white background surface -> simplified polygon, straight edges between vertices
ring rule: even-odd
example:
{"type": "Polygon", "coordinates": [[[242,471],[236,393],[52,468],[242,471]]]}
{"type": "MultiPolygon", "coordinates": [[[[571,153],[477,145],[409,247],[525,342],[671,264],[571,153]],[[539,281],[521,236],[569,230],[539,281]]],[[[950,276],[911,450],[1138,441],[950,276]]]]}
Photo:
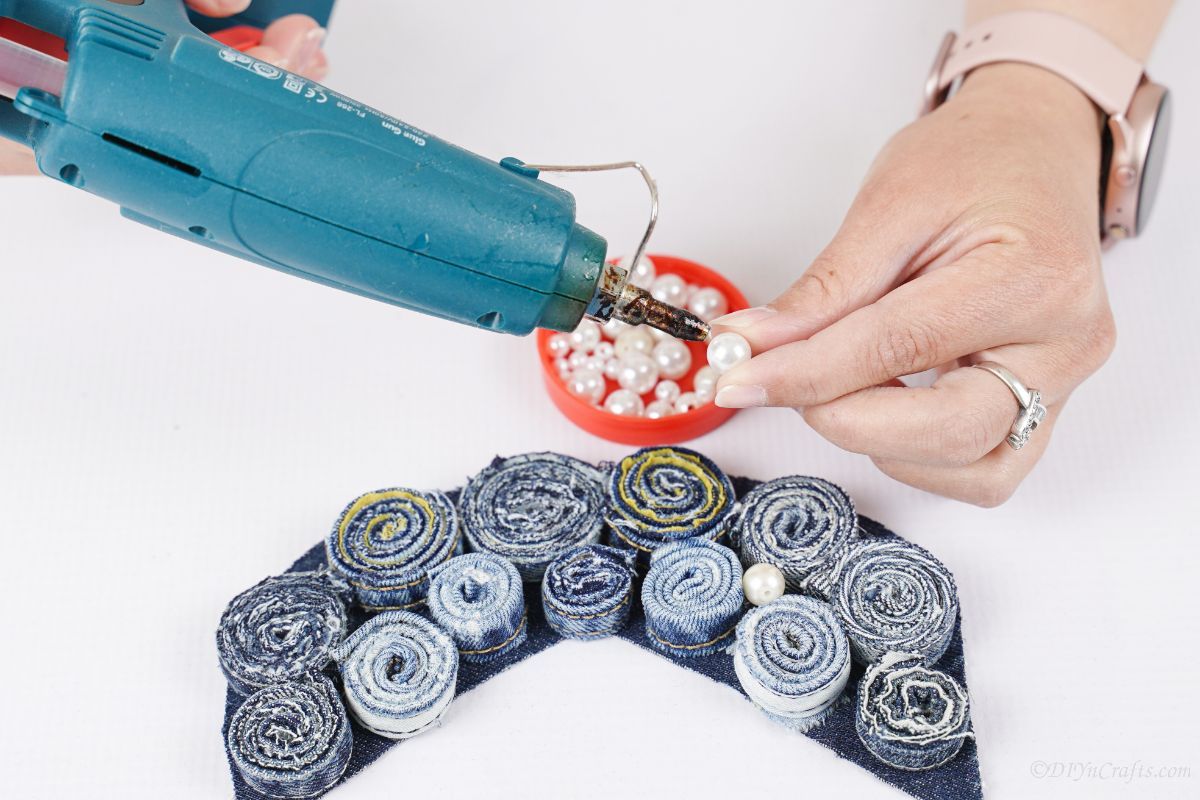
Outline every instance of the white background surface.
{"type": "MultiPolygon", "coordinates": [[[[452,487],[499,454],[551,448],[594,460],[624,452],[571,427],[544,397],[531,341],[487,335],[318,287],[191,246],[121,220],[113,206],[47,179],[0,180],[0,531],[4,545],[0,731],[1,793],[10,798],[228,796],[230,787],[219,734],[224,693],[211,635],[225,602],[315,544],[350,497],[377,486],[452,487]]],[[[1200,5],[1180,3],[1150,67],[1177,95],[1174,147],[1149,235],[1110,254],[1106,267],[1122,340],[1108,366],[1075,395],[1044,461],[1013,501],[996,511],[977,510],[903,488],[817,438],[791,411],[749,412],[695,444],[730,472],[767,478],[795,472],[823,475],[848,487],[862,510],[930,548],[954,570],[961,590],[970,685],[986,790],[994,798],[1200,795],[1197,719],[1197,445],[1200,441],[1195,306],[1200,287],[1197,205],[1200,75],[1189,33],[1200,29],[1200,5]],[[1035,761],[1190,767],[1186,780],[1035,780],[1035,761]]],[[[343,1],[329,45],[335,87],[482,154],[574,163],[636,157],[652,167],[663,190],[663,218],[653,247],[718,267],[763,303],[790,281],[832,234],[876,148],[910,116],[941,32],[959,23],[958,4],[633,2],[417,3],[343,1]]],[[[339,797],[662,797],[901,796],[819,745],[770,724],[735,693],[619,641],[559,645],[459,699],[442,729],[395,750],[335,793],[339,797]]],[[[584,223],[609,236],[615,251],[631,250],[645,203],[635,177],[576,180],[584,223]]]]}

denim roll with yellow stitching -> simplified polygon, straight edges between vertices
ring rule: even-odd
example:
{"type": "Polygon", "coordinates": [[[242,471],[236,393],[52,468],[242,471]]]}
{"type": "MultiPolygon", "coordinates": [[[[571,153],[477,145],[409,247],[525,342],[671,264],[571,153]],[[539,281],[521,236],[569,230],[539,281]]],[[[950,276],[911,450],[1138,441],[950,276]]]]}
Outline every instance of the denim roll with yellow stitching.
{"type": "Polygon", "coordinates": [[[831,579],[830,573],[857,527],[857,515],[851,498],[838,486],[821,478],[794,476],[780,478],[758,485],[741,499],[733,530],[744,564],[769,563],[781,570],[791,590],[827,596],[831,579]]]}
{"type": "Polygon", "coordinates": [[[624,627],[630,616],[635,575],[633,551],[594,544],[574,548],[556,558],[546,570],[541,586],[542,602],[547,622],[555,632],[566,638],[588,640],[610,635],[624,627]]]}
{"type": "Polygon", "coordinates": [[[226,745],[231,762],[249,787],[263,795],[274,798],[308,798],[322,793],[337,783],[349,764],[353,743],[351,728],[345,709],[331,680],[315,674],[308,680],[279,683],[259,690],[248,697],[232,716],[226,735],[226,745]]]}
{"type": "Polygon", "coordinates": [[[799,732],[805,732],[828,719],[849,678],[851,666],[849,641],[833,611],[825,602],[807,596],[787,595],[745,614],[738,625],[734,657],[735,672],[748,697],[774,721],[799,732]]]}
{"type": "Polygon", "coordinates": [[[558,555],[575,546],[598,541],[602,530],[605,502],[602,473],[591,464],[565,455],[543,452],[497,459],[470,480],[463,490],[460,505],[466,537],[472,550],[490,552],[510,560],[526,581],[540,581],[547,565],[558,555]]]}
{"type": "Polygon", "coordinates": [[[235,597],[222,615],[216,635],[220,666],[230,685],[238,694],[247,695],[264,686],[298,679],[310,672],[320,671],[330,662],[332,649],[341,642],[347,630],[347,615],[344,600],[348,590],[345,583],[326,572],[299,572],[268,578],[235,597]]]}
{"type": "Polygon", "coordinates": [[[392,488],[366,493],[355,500],[343,511],[326,541],[326,554],[330,567],[348,581],[358,604],[369,610],[410,608],[423,602],[428,586],[428,570],[445,562],[460,550],[458,515],[450,499],[440,492],[422,492],[405,488],[392,488]]]}
{"type": "Polygon", "coordinates": [[[839,561],[831,601],[850,639],[855,657],[866,665],[875,662],[891,651],[918,654],[927,665],[937,662],[949,646],[955,628],[959,606],[953,577],[944,565],[926,550],[905,540],[890,537],[879,540],[866,540],[850,548],[839,561]]]}
{"type": "Polygon", "coordinates": [[[454,558],[431,571],[431,580],[427,602],[432,619],[453,638],[463,661],[484,662],[493,660],[520,646],[527,637],[527,619],[521,578],[515,567],[505,559],[489,553],[469,553],[454,558]]]}
{"type": "Polygon", "coordinates": [[[403,611],[387,611],[374,616],[348,637],[332,654],[338,666],[349,711],[362,726],[383,737],[394,739],[410,738],[434,727],[448,708],[455,694],[459,662],[458,650],[450,636],[434,623],[415,613],[403,611]]]}
{"type": "Polygon", "coordinates": [[[642,601],[646,619],[646,633],[651,645],[674,656],[700,656],[714,653],[727,647],[731,642],[744,601],[741,564],[732,549],[705,539],[691,539],[662,546],[654,552],[642,589],[642,601]]]}
{"type": "Polygon", "coordinates": [[[904,770],[922,770],[942,766],[957,755],[967,737],[971,737],[968,695],[960,683],[948,674],[924,666],[919,655],[889,652],[879,663],[868,668],[860,683],[856,713],[856,728],[859,738],[871,753],[887,764],[904,770]]]}
{"type": "Polygon", "coordinates": [[[639,553],[639,560],[644,566],[650,553],[665,544],[688,539],[719,540],[728,533],[734,504],[734,491],[730,479],[708,458],[692,450],[675,447],[654,447],[640,449],[614,465],[609,480],[609,505],[608,520],[613,536],[613,544],[631,548],[639,553]]]}

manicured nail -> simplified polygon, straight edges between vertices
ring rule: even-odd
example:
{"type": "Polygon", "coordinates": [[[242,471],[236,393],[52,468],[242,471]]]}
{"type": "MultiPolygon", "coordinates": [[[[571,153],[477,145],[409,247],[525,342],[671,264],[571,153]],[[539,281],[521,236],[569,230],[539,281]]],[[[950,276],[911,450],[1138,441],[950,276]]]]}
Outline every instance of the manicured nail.
{"type": "Polygon", "coordinates": [[[756,385],[733,385],[721,388],[715,397],[714,403],[719,407],[728,408],[744,408],[765,406],[767,402],[767,394],[764,387],[756,385]]]}
{"type": "Polygon", "coordinates": [[[711,325],[738,329],[746,328],[777,313],[775,309],[764,306],[759,306],[734,312],[718,318],[712,321],[711,325]]]}

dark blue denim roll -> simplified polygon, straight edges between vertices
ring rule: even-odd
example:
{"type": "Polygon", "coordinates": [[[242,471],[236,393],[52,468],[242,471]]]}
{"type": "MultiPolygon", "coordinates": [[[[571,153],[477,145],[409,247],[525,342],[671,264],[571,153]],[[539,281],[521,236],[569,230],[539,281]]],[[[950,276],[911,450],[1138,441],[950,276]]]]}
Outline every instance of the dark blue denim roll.
{"type": "Polygon", "coordinates": [[[887,653],[893,651],[919,654],[928,665],[937,662],[946,650],[953,635],[958,612],[958,600],[953,577],[944,565],[926,550],[905,540],[890,538],[879,540],[864,539],[852,545],[840,559],[830,599],[851,641],[856,659],[866,664],[878,661],[887,653]]]}
{"type": "Polygon", "coordinates": [[[490,553],[478,552],[458,556],[431,571],[431,580],[427,602],[432,619],[455,640],[461,658],[466,661],[488,662],[520,646],[527,637],[527,621],[521,577],[515,567],[505,559],[490,553]]]}
{"type": "Polygon", "coordinates": [[[403,488],[392,488],[366,493],[349,504],[338,519],[326,541],[327,558],[331,568],[346,579],[352,587],[357,603],[368,610],[410,608],[423,602],[428,586],[428,570],[446,561],[460,550],[458,515],[450,499],[440,491],[424,492],[403,488]]]}
{"type": "Polygon", "coordinates": [[[651,645],[676,657],[708,655],[723,649],[730,644],[744,601],[741,564],[732,549],[705,539],[691,539],[658,547],[652,556],[641,594],[646,620],[646,633],[651,645]]]}
{"type": "Polygon", "coordinates": [[[923,665],[921,655],[890,652],[867,670],[860,683],[856,712],[856,729],[859,737],[868,750],[884,763],[904,770],[926,770],[943,765],[956,757],[966,738],[972,737],[968,696],[962,685],[951,676],[923,665]]]}
{"type": "Polygon", "coordinates": [[[331,681],[322,675],[312,675],[309,679],[271,685],[251,694],[233,714],[226,736],[226,746],[232,763],[248,786],[266,796],[276,798],[308,798],[322,793],[339,781],[349,762],[353,744],[351,728],[345,709],[331,681]]]}
{"type": "Polygon", "coordinates": [[[767,563],[778,567],[792,590],[828,597],[832,569],[857,526],[857,515],[851,498],[839,486],[820,478],[790,475],[760,484],[740,499],[733,529],[744,564],[767,563]]]}
{"type": "Polygon", "coordinates": [[[542,583],[542,602],[546,620],[553,630],[563,637],[577,639],[594,639],[612,634],[624,627],[630,616],[635,574],[634,551],[593,544],[574,548],[556,558],[546,570],[542,583]]]}
{"type": "Polygon", "coordinates": [[[555,453],[543,452],[496,459],[468,482],[462,493],[460,507],[467,540],[472,550],[494,553],[512,562],[526,581],[540,581],[547,565],[558,555],[575,546],[596,542],[602,533],[605,504],[602,473],[594,466],[578,459],[555,453]]]}
{"type": "Polygon", "coordinates": [[[608,521],[614,537],[613,544],[635,549],[644,565],[649,554],[664,544],[692,538],[719,540],[728,533],[734,506],[734,491],[731,480],[708,458],[692,450],[679,447],[654,447],[640,449],[614,465],[609,478],[609,504],[608,521]]]}
{"type": "Polygon", "coordinates": [[[455,695],[459,663],[458,650],[450,636],[437,625],[420,615],[404,611],[387,611],[372,617],[345,640],[332,654],[339,668],[348,709],[358,722],[373,733],[392,739],[410,738],[436,726],[455,695]]]}
{"type": "Polygon", "coordinates": [[[850,644],[836,616],[827,603],[807,596],[787,595],[748,612],[738,624],[734,656],[734,669],[742,688],[756,705],[774,721],[799,732],[805,732],[828,719],[849,678],[851,666],[850,644]]]}
{"type": "Polygon", "coordinates": [[[324,571],[291,573],[268,578],[235,597],[223,613],[216,634],[218,656],[221,668],[232,688],[244,696],[264,686],[302,678],[306,673],[321,670],[330,662],[332,648],[341,642],[347,630],[347,616],[344,601],[348,588],[345,583],[324,571]]]}

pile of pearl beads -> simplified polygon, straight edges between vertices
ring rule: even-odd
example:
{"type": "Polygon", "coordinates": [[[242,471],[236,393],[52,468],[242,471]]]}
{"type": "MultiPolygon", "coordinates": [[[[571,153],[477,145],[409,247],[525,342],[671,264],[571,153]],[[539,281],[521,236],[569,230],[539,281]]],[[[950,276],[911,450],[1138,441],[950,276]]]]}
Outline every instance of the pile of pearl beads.
{"type": "MultiPolygon", "coordinates": [[[[694,374],[690,392],[677,383],[693,368],[693,355],[687,344],[649,326],[632,326],[614,319],[601,324],[585,318],[573,332],[556,334],[548,340],[548,350],[558,374],[569,392],[584,401],[616,415],[657,419],[694,410],[713,401],[718,376],[725,370],[713,362],[713,347],[708,350],[709,365],[701,366],[694,374]],[[609,392],[610,381],[618,387],[609,392]]],[[[630,272],[630,282],[650,292],[655,298],[679,307],[685,307],[707,322],[728,311],[728,301],[718,288],[690,286],[679,274],[660,274],[650,258],[644,256],[630,272]]],[[[628,258],[617,263],[629,271],[628,258]]]]}

